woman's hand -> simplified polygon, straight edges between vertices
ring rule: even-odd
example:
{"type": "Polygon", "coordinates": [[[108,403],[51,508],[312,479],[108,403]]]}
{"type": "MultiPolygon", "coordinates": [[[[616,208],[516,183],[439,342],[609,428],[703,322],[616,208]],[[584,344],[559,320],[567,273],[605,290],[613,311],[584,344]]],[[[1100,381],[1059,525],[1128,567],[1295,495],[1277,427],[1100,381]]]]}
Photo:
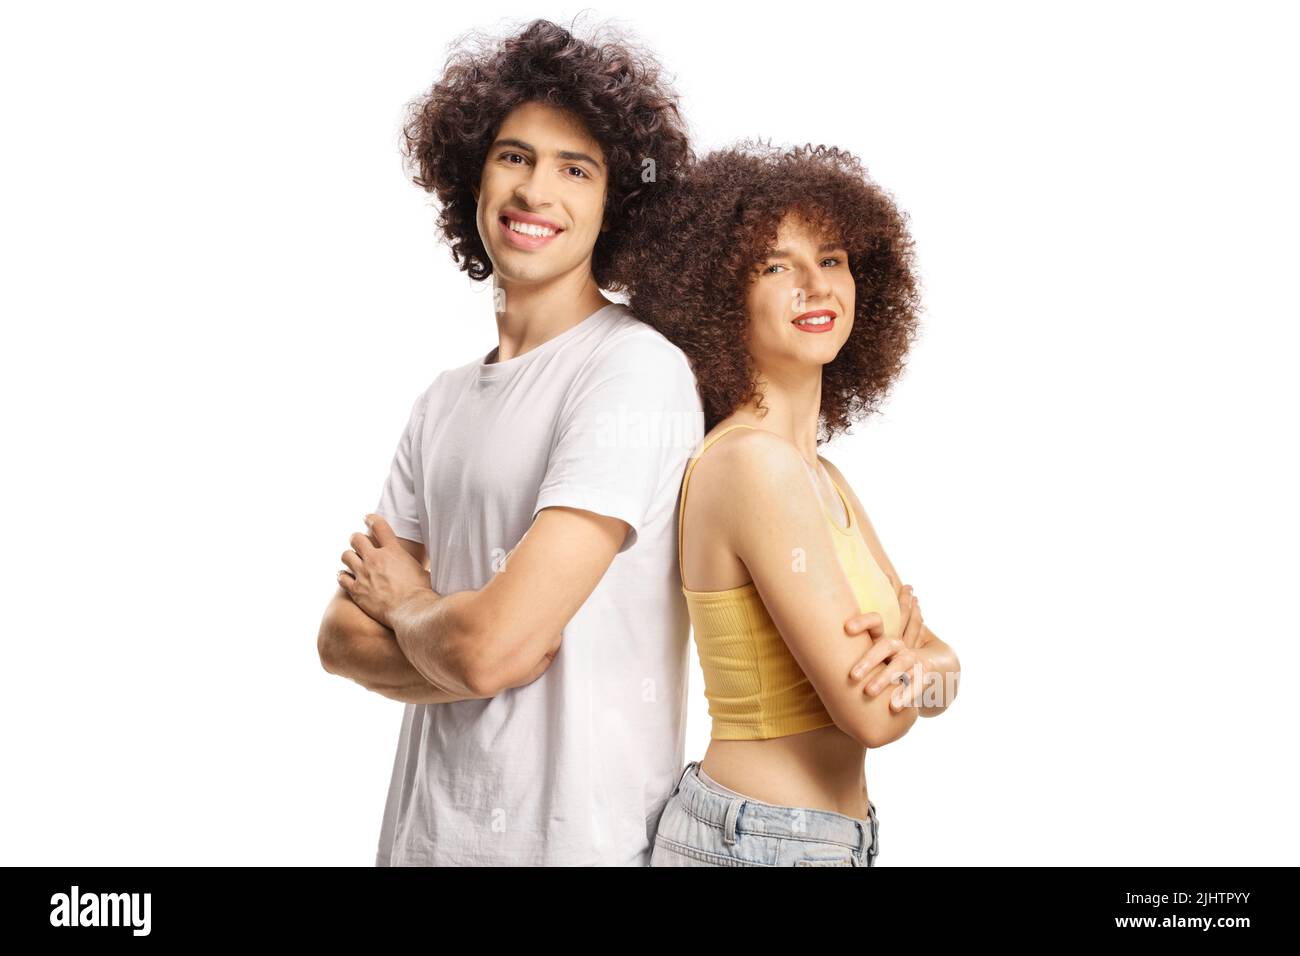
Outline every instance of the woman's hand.
{"type": "MultiPolygon", "coordinates": [[[[907,647],[917,647],[924,627],[919,605],[911,585],[902,585],[897,587],[897,597],[901,618],[900,637],[907,647]]],[[[873,639],[883,634],[883,620],[877,612],[864,612],[850,617],[845,623],[845,631],[850,635],[858,635],[868,630],[873,639]]]]}
{"type": "Polygon", "coordinates": [[[904,644],[910,648],[916,648],[924,627],[918,600],[915,596],[913,587],[909,585],[904,585],[898,589],[898,601],[902,623],[900,631],[900,636],[904,644]]]}
{"type": "Polygon", "coordinates": [[[379,515],[365,515],[373,536],[358,532],[348,539],[354,550],[345,551],[341,559],[348,569],[338,572],[338,583],[360,608],[374,620],[391,629],[390,613],[418,591],[432,591],[429,573],[401,546],[387,521],[379,515]]]}
{"type": "MultiPolygon", "coordinates": [[[[908,706],[912,706],[924,683],[928,669],[926,656],[917,645],[923,630],[923,619],[911,585],[899,587],[898,598],[902,623],[898,638],[884,638],[883,627],[868,627],[872,646],[850,671],[850,678],[859,680],[879,664],[886,663],[885,669],[872,678],[862,690],[866,695],[875,696],[892,683],[905,684],[894,692],[891,701],[891,710],[897,712],[908,706]]],[[[864,618],[880,616],[873,612],[864,618]]]]}

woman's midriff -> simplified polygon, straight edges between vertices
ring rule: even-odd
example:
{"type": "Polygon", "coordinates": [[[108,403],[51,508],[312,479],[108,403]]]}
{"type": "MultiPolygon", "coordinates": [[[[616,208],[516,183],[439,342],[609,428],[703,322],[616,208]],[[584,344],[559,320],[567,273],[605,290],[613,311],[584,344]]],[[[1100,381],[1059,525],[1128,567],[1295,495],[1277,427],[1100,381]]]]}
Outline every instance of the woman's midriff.
{"type": "Polygon", "coordinates": [[[784,806],[828,810],[861,819],[868,817],[868,797],[864,765],[866,749],[857,741],[833,725],[802,733],[764,740],[711,740],[699,767],[722,786],[759,801],[784,806]]]}

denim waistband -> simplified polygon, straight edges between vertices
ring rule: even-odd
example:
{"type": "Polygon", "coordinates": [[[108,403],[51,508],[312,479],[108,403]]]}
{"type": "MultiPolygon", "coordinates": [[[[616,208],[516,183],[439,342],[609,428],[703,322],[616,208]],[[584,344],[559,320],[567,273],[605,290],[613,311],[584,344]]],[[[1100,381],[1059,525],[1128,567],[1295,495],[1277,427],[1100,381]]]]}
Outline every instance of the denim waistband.
{"type": "Polygon", "coordinates": [[[872,857],[878,854],[878,821],[874,803],[868,800],[868,818],[858,818],[826,810],[775,805],[742,796],[732,796],[712,789],[698,777],[699,761],[692,761],[684,768],[673,793],[695,817],[722,828],[725,842],[734,845],[738,831],[772,836],[842,844],[860,853],[864,850],[872,857]]]}

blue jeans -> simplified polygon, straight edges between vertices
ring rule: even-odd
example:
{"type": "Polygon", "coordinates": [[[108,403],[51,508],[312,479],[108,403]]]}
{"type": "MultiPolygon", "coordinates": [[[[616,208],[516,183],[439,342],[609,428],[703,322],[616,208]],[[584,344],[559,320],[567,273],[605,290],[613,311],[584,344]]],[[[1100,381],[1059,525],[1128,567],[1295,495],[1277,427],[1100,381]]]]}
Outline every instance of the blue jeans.
{"type": "Polygon", "coordinates": [[[878,850],[878,819],[873,802],[869,801],[869,818],[861,819],[827,810],[776,805],[754,800],[716,783],[699,769],[699,761],[692,761],[686,766],[660,818],[649,866],[874,866],[878,850]]]}

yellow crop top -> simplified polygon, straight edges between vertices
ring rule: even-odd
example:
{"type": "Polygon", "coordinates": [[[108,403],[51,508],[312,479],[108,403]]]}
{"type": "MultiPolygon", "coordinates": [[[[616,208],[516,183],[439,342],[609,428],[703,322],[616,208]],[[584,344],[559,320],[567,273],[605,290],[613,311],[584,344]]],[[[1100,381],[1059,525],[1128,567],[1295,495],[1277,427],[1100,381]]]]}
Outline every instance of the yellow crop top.
{"type": "MultiPolygon", "coordinates": [[[[802,671],[764,605],[753,582],[721,591],[693,591],[683,587],[705,684],[714,739],[766,739],[800,733],[834,723],[810,681],[802,671]]],[[[853,510],[839,485],[832,480],[848,517],[848,527],[841,528],[823,506],[838,555],[861,610],[881,613],[887,634],[898,634],[902,617],[892,583],[876,563],[863,538],[853,510]]],[[[679,505],[679,569],[682,565],[682,535],[688,484],[694,466],[711,445],[734,428],[755,426],[736,424],[722,430],[710,438],[691,459],[685,471],[679,505]]]]}

